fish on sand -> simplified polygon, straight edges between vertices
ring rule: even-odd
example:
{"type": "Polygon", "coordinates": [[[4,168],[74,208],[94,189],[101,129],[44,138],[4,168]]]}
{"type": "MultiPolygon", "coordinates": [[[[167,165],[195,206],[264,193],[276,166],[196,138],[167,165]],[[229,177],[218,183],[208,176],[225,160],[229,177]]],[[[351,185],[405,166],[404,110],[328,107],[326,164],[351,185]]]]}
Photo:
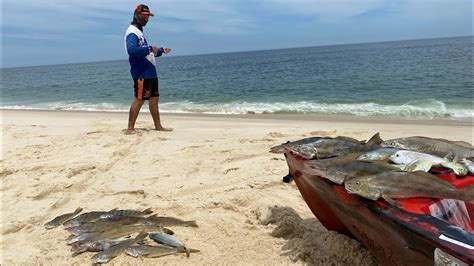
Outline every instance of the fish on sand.
{"type": "Polygon", "coordinates": [[[48,222],[44,225],[46,229],[52,229],[59,226],[66,222],[68,220],[80,213],[83,209],[80,207],[78,207],[75,211],[71,213],[67,213],[56,217],[52,220],[48,222]]]}
{"type": "Polygon", "coordinates": [[[123,241],[98,253],[91,258],[93,264],[94,263],[106,263],[108,262],[119,255],[128,247],[134,244],[139,241],[143,240],[148,234],[149,233],[144,232],[140,232],[135,238],[123,241]]]}

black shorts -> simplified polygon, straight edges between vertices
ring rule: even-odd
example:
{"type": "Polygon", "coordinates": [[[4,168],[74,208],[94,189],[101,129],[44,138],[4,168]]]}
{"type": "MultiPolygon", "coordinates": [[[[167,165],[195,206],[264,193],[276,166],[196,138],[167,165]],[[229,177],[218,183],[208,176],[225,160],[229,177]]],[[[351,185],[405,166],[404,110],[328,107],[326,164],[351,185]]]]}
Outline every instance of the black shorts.
{"type": "Polygon", "coordinates": [[[134,95],[136,99],[141,100],[149,100],[151,96],[152,97],[157,97],[159,96],[158,83],[158,78],[153,78],[155,79],[134,79],[134,95]]]}

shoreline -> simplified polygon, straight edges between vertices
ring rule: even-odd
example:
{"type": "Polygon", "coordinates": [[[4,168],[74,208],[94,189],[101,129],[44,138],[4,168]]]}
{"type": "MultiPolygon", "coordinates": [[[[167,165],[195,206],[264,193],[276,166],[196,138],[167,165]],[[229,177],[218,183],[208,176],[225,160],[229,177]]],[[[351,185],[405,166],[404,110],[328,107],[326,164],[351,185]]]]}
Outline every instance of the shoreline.
{"type": "MultiPolygon", "coordinates": [[[[196,113],[179,113],[165,112],[161,111],[160,113],[162,117],[177,117],[184,118],[188,117],[193,118],[212,118],[254,120],[271,120],[280,121],[284,120],[291,121],[337,122],[377,123],[404,124],[435,125],[469,126],[474,126],[474,118],[452,119],[454,118],[435,118],[431,119],[423,118],[406,118],[386,116],[382,117],[378,116],[363,116],[341,115],[300,114],[218,114],[196,113]]],[[[36,110],[14,109],[0,109],[0,113],[13,113],[18,112],[25,113],[43,113],[66,114],[90,114],[94,116],[98,114],[109,115],[115,115],[119,116],[128,115],[128,111],[106,111],[56,110],[36,110]]],[[[142,108],[139,117],[144,114],[149,115],[149,113],[146,108],[142,108]]]]}

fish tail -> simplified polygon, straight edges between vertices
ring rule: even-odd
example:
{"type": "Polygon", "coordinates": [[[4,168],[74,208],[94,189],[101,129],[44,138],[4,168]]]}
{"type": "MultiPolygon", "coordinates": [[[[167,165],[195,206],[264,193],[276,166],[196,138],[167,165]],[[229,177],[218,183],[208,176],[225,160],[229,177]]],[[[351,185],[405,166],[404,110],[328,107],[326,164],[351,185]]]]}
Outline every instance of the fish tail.
{"type": "Polygon", "coordinates": [[[150,209],[152,208],[148,208],[144,210],[143,209],[142,214],[147,215],[152,213],[154,212],[150,209]]]}
{"type": "Polygon", "coordinates": [[[185,222],[188,226],[193,227],[198,227],[198,226],[195,220],[191,220],[193,221],[187,221],[185,222]]]}
{"type": "Polygon", "coordinates": [[[74,214],[74,216],[80,213],[81,211],[82,213],[83,208],[79,207],[74,211],[73,216],[74,214]]]}
{"type": "Polygon", "coordinates": [[[148,233],[144,231],[143,231],[139,233],[135,238],[133,242],[135,243],[143,239],[148,236],[148,233]]]}
{"type": "Polygon", "coordinates": [[[380,145],[383,141],[380,136],[380,133],[378,132],[374,134],[367,142],[367,144],[372,145],[380,145]]]}

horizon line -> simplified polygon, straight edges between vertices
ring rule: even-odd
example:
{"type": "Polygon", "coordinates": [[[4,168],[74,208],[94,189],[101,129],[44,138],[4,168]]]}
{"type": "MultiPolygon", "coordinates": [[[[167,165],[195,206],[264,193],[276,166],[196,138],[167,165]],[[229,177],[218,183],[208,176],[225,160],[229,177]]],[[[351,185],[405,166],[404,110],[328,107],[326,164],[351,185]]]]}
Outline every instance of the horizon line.
{"type": "MultiPolygon", "coordinates": [[[[179,57],[196,56],[217,55],[239,53],[249,53],[256,52],[271,51],[293,49],[300,49],[316,47],[340,46],[347,45],[373,44],[382,43],[409,41],[429,40],[436,39],[442,39],[459,38],[474,37],[474,35],[465,35],[463,36],[437,37],[433,37],[414,39],[402,39],[382,41],[365,42],[345,43],[339,43],[319,45],[304,46],[292,47],[287,47],[267,49],[248,50],[234,51],[223,52],[211,53],[195,54],[175,55],[171,55],[166,57],[179,57]]],[[[79,64],[86,64],[95,63],[108,62],[127,61],[126,57],[125,59],[116,59],[97,61],[78,62],[60,63],[49,64],[39,65],[17,66],[9,67],[0,67],[2,70],[6,69],[29,68],[33,67],[56,66],[68,65],[79,64]]]]}

